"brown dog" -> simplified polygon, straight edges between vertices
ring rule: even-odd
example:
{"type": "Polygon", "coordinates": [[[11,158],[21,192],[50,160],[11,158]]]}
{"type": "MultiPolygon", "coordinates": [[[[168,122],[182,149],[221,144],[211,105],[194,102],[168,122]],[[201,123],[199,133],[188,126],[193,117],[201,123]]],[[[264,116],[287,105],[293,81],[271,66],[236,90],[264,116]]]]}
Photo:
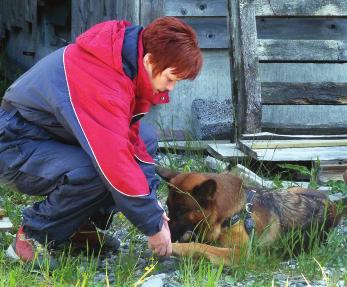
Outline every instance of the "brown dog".
{"type": "Polygon", "coordinates": [[[172,236],[173,246],[173,254],[179,256],[205,257],[217,264],[223,262],[228,265],[239,261],[243,251],[249,242],[251,236],[256,235],[262,246],[270,245],[283,234],[294,229],[300,229],[302,234],[307,234],[314,226],[318,228],[319,232],[318,236],[322,236],[331,228],[337,225],[340,219],[335,205],[323,194],[317,191],[300,188],[293,188],[286,191],[266,192],[257,192],[249,191],[247,196],[247,190],[240,178],[228,172],[219,174],[211,173],[181,173],[169,170],[161,167],[157,167],[157,173],[168,182],[169,190],[167,202],[170,220],[169,225],[172,236]],[[176,241],[183,242],[191,241],[190,235],[197,235],[202,243],[191,242],[187,243],[175,243],[176,241]]]}

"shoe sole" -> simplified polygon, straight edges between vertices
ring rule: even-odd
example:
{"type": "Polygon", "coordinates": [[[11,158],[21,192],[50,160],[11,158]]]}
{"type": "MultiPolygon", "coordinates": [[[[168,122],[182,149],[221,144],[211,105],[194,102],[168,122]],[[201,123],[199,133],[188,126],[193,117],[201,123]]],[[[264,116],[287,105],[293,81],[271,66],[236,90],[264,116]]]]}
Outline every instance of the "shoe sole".
{"type": "Polygon", "coordinates": [[[11,244],[6,251],[6,253],[5,253],[7,257],[13,259],[11,260],[19,261],[20,259],[20,258],[16,253],[12,245],[13,244],[11,244]]]}

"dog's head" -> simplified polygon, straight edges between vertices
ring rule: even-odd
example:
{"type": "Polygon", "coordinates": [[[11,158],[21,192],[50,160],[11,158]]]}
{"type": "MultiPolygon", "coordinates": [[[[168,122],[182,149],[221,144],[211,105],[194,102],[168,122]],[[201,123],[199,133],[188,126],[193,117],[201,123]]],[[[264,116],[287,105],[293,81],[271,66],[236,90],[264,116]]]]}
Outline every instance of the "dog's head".
{"type": "Polygon", "coordinates": [[[237,177],[229,173],[218,174],[210,173],[199,173],[195,172],[185,173],[181,173],[157,166],[156,171],[168,184],[169,192],[167,200],[167,204],[170,218],[169,224],[172,241],[186,241],[190,240],[190,235],[194,234],[207,241],[216,240],[220,234],[221,224],[227,214],[238,208],[244,198],[244,193],[242,190],[242,181],[237,177]]]}

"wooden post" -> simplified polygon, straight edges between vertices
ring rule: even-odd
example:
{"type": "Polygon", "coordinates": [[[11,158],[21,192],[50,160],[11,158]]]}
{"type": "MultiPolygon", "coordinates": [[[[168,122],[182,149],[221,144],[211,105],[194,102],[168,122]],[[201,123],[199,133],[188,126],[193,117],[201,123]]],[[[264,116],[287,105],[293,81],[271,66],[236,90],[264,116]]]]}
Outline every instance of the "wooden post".
{"type": "Polygon", "coordinates": [[[261,88],[258,71],[257,44],[257,37],[255,11],[255,7],[252,0],[229,0],[228,3],[228,27],[230,30],[230,53],[231,69],[234,115],[234,122],[235,136],[234,141],[238,141],[243,133],[255,133],[261,131],[261,88]]]}

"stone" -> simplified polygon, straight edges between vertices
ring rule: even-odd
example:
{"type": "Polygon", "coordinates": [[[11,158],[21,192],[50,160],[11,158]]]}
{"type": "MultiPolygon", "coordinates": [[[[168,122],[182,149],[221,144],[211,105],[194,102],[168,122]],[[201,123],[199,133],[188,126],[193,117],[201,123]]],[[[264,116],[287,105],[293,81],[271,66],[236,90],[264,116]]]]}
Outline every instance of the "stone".
{"type": "Polygon", "coordinates": [[[147,278],[145,282],[140,286],[143,287],[163,287],[164,285],[164,281],[163,281],[167,276],[166,274],[162,273],[161,274],[153,275],[147,278]]]}
{"type": "Polygon", "coordinates": [[[4,217],[0,219],[0,231],[9,231],[13,228],[13,224],[12,223],[8,217],[4,217]]]}
{"type": "Polygon", "coordinates": [[[232,106],[231,99],[227,99],[222,101],[214,100],[199,99],[195,99],[192,103],[191,109],[192,115],[192,124],[193,130],[197,139],[203,140],[222,139],[231,139],[232,135],[232,106]]]}
{"type": "Polygon", "coordinates": [[[222,161],[210,156],[207,156],[205,159],[205,163],[208,167],[210,169],[214,171],[223,171],[228,170],[230,163],[222,161]]]}

